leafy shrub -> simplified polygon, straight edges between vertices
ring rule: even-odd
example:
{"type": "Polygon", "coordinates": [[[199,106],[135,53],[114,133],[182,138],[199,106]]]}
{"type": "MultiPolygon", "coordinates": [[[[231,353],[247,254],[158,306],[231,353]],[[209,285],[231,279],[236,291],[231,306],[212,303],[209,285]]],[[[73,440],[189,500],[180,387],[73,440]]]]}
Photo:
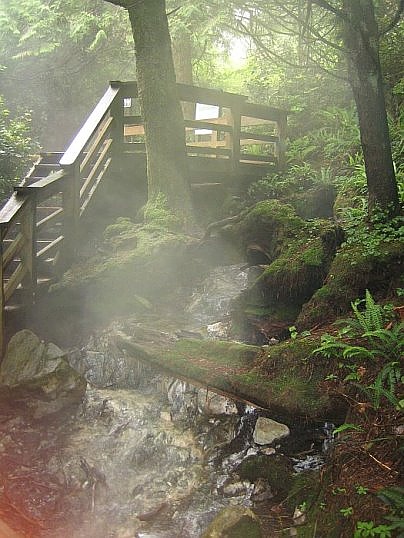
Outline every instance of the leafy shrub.
{"type": "Polygon", "coordinates": [[[20,181],[23,175],[27,170],[32,159],[31,155],[39,149],[30,136],[30,115],[27,113],[17,118],[10,118],[10,114],[4,104],[3,98],[0,95],[0,200],[4,200],[12,191],[12,187],[20,181]]]}

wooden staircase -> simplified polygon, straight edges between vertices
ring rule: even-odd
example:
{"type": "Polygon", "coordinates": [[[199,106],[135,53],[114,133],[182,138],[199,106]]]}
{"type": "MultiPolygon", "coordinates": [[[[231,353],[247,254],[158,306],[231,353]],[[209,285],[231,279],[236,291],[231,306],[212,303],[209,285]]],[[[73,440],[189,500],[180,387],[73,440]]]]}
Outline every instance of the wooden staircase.
{"type": "MultiPolygon", "coordinates": [[[[65,269],[70,266],[79,247],[80,228],[91,209],[94,197],[103,181],[108,178],[110,183],[124,180],[119,174],[124,161],[127,170],[141,169],[144,177],[145,151],[143,120],[136,112],[139,108],[136,82],[112,82],[66,151],[53,153],[42,153],[0,212],[0,351],[4,350],[4,337],[9,313],[18,311],[37,302],[39,297],[60,274],[65,269]]],[[[282,169],[285,161],[286,111],[249,103],[245,96],[214,90],[178,84],[178,93],[183,102],[203,103],[217,106],[223,112],[217,119],[185,120],[184,124],[191,174],[194,179],[193,192],[227,186],[214,178],[227,177],[227,181],[253,173],[261,177],[270,171],[282,169]],[[202,138],[197,134],[202,130],[211,134],[202,138]]],[[[127,196],[127,188],[122,193],[127,196]]]]}

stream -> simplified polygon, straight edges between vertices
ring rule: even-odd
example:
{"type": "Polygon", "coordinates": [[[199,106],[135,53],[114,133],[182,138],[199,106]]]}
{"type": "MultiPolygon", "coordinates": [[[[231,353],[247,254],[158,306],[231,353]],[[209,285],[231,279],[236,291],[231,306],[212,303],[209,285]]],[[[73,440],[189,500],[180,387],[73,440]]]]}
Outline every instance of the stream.
{"type": "MultiPolygon", "coordinates": [[[[75,414],[35,421],[20,415],[12,409],[4,409],[0,414],[0,430],[2,434],[0,445],[0,471],[6,479],[3,493],[17,511],[29,537],[45,538],[200,538],[217,512],[229,505],[272,507],[276,502],[278,491],[267,479],[249,480],[238,473],[242,462],[259,456],[283,458],[295,473],[317,468],[323,464],[324,452],[332,437],[332,425],[289,424],[290,436],[283,433],[271,443],[262,442],[257,431],[258,421],[269,418],[282,422],[279,417],[270,417],[266,411],[222,396],[184,381],[171,378],[144,364],[130,362],[114,344],[108,332],[92,336],[84,347],[69,354],[69,361],[72,366],[86,376],[88,384],[84,401],[75,414]]],[[[248,274],[239,265],[216,270],[192,297],[187,310],[191,329],[223,323],[228,315],[231,301],[248,282],[248,274]]]]}

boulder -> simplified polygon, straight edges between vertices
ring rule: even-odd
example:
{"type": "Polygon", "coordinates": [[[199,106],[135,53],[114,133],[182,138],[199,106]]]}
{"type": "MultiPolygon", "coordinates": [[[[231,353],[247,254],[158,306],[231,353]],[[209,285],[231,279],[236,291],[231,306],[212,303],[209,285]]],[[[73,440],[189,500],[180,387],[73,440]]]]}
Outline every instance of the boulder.
{"type": "Polygon", "coordinates": [[[86,390],[86,380],[70,366],[63,351],[52,343],[45,343],[29,330],[21,330],[11,338],[4,358],[0,366],[0,383],[6,390],[13,401],[23,403],[32,413],[35,418],[40,418],[60,411],[73,405],[81,402],[86,390]]]}
{"type": "Polygon", "coordinates": [[[287,425],[280,423],[268,418],[263,417],[259,417],[256,423],[255,428],[253,434],[253,438],[255,443],[261,445],[265,445],[270,444],[276,440],[279,440],[289,435],[290,431],[287,425]]]}
{"type": "Polygon", "coordinates": [[[207,530],[203,535],[203,538],[262,538],[262,534],[260,524],[258,518],[250,509],[240,506],[229,506],[221,511],[215,518],[209,526],[207,530]]]}

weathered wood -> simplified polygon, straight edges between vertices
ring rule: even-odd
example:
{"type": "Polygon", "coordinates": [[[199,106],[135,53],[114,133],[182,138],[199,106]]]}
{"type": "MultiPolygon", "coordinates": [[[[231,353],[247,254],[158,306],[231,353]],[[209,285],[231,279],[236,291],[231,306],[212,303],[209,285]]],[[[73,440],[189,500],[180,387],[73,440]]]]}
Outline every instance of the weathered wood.
{"type": "Polygon", "coordinates": [[[92,112],[77,135],[72,142],[60,161],[60,166],[65,167],[72,166],[77,160],[87,144],[90,138],[95,132],[101,122],[109,111],[111,106],[119,91],[119,87],[114,87],[110,86],[92,112]]]}
{"type": "Polygon", "coordinates": [[[21,283],[27,272],[27,267],[23,263],[19,263],[16,269],[5,283],[4,288],[4,301],[7,302],[11,297],[16,289],[21,283]]]}
{"type": "Polygon", "coordinates": [[[78,161],[66,169],[68,173],[67,179],[63,193],[63,223],[64,249],[63,255],[61,258],[61,264],[62,268],[69,265],[70,261],[74,256],[77,248],[77,240],[79,223],[80,209],[80,172],[79,168],[80,164],[78,161]]]}
{"type": "Polygon", "coordinates": [[[8,247],[4,250],[2,262],[3,270],[7,268],[8,264],[12,261],[17,253],[22,249],[23,245],[25,239],[23,234],[20,232],[18,232],[17,236],[11,241],[8,247]]]}
{"type": "Polygon", "coordinates": [[[276,153],[278,161],[278,168],[281,170],[286,170],[286,146],[287,124],[287,117],[285,113],[278,121],[278,131],[279,141],[276,148],[276,153]]]}
{"type": "Polygon", "coordinates": [[[36,223],[36,226],[38,230],[46,225],[46,224],[55,219],[55,218],[63,213],[63,208],[59,208],[54,211],[36,223]]]}
{"type": "Polygon", "coordinates": [[[81,199],[93,180],[93,179],[99,168],[99,167],[104,160],[110,148],[112,143],[112,139],[108,139],[105,143],[104,147],[99,155],[90,172],[84,183],[80,189],[80,199],[81,199]]]}
{"type": "Polygon", "coordinates": [[[34,195],[37,202],[38,203],[51,197],[64,190],[67,174],[65,170],[60,170],[50,174],[45,178],[39,180],[29,185],[16,186],[14,189],[20,195],[25,195],[30,198],[34,195]]]}
{"type": "Polygon", "coordinates": [[[245,131],[241,131],[240,134],[240,140],[250,140],[268,142],[274,142],[278,143],[280,139],[279,136],[275,135],[262,134],[249,132],[245,131]]]}
{"type": "Polygon", "coordinates": [[[37,280],[36,253],[36,227],[35,223],[36,219],[36,204],[34,199],[31,199],[27,205],[24,212],[23,218],[21,222],[21,232],[24,237],[23,247],[21,250],[21,261],[24,265],[26,272],[23,278],[22,283],[23,287],[26,292],[26,296],[30,302],[33,302],[35,296],[37,280]]]}
{"type": "Polygon", "coordinates": [[[0,226],[2,233],[2,237],[7,230],[9,226],[15,222],[19,213],[26,203],[29,198],[27,196],[15,193],[9,198],[4,207],[0,211],[0,226]]]}
{"type": "Polygon", "coordinates": [[[106,162],[103,169],[102,169],[87,195],[86,199],[84,201],[81,206],[80,211],[80,216],[84,213],[88,205],[98,186],[110,165],[112,159],[110,157],[106,162]]]}
{"type": "Polygon", "coordinates": [[[205,88],[178,83],[177,84],[178,92],[180,100],[185,101],[199,102],[199,103],[229,107],[243,103],[249,98],[242,95],[213,89],[205,88]]]}
{"type": "Polygon", "coordinates": [[[272,107],[269,107],[265,105],[243,102],[240,109],[240,112],[243,116],[247,116],[277,122],[283,119],[287,116],[287,111],[272,107]]]}
{"type": "Polygon", "coordinates": [[[219,119],[199,120],[185,120],[185,124],[186,128],[192,127],[194,129],[203,129],[215,131],[220,131],[232,133],[233,129],[232,126],[227,123],[229,119],[225,118],[217,118],[219,119]]]}
{"type": "Polygon", "coordinates": [[[80,172],[84,172],[83,171],[95,153],[99,148],[105,137],[105,135],[111,125],[113,121],[113,117],[108,117],[105,122],[100,128],[96,136],[92,142],[90,147],[86,148],[86,152],[82,162],[80,166],[80,172]]]}
{"type": "Polygon", "coordinates": [[[232,153],[230,149],[219,147],[216,148],[212,147],[208,147],[192,145],[187,145],[186,148],[188,153],[192,153],[210,155],[218,155],[224,156],[231,157],[232,153]]]}
{"type": "Polygon", "coordinates": [[[43,257],[53,250],[60,246],[60,245],[64,239],[64,235],[59,235],[56,239],[48,243],[47,245],[37,252],[36,256],[38,259],[43,257]]]}

